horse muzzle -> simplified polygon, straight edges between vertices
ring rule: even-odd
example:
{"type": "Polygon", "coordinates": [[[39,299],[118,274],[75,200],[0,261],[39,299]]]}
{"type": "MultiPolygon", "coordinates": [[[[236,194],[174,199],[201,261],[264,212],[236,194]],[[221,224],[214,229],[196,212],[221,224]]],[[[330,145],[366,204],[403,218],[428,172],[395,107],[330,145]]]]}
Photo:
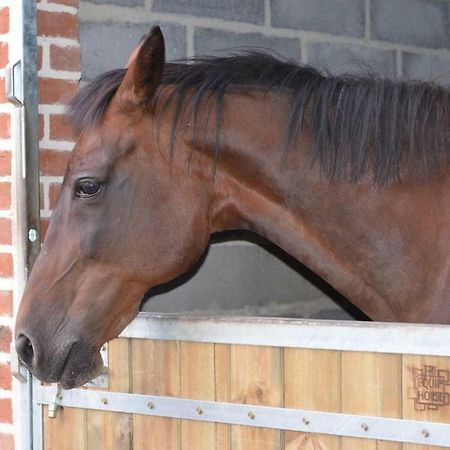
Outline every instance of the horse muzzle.
{"type": "Polygon", "coordinates": [[[96,377],[102,372],[103,366],[103,362],[98,349],[80,340],[72,339],[67,339],[59,342],[53,346],[48,342],[42,345],[43,340],[35,338],[29,333],[21,332],[16,339],[16,350],[19,357],[32,373],[37,378],[43,382],[52,383],[59,383],[63,389],[71,389],[82,385],[96,377]]]}

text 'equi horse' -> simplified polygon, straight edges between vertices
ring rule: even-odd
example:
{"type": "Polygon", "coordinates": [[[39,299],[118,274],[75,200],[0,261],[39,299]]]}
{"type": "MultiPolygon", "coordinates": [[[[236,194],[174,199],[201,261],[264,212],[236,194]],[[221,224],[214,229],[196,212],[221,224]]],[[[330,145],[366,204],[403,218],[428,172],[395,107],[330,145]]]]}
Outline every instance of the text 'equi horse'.
{"type": "Polygon", "coordinates": [[[374,320],[450,323],[450,91],[427,83],[409,83],[362,77],[325,77],[313,69],[282,62],[259,52],[230,57],[201,59],[189,64],[164,64],[164,40],[156,26],[132,55],[127,69],[114,70],[99,77],[77,95],[69,108],[78,137],[42,250],[28,282],[16,324],[16,344],[19,356],[39,379],[73,388],[96,376],[103,365],[98,352],[104,342],[118,335],[137,314],[142,295],[151,287],[168,281],[187,271],[206,250],[211,233],[231,229],[247,229],[265,236],[317,273],[374,320]]]}

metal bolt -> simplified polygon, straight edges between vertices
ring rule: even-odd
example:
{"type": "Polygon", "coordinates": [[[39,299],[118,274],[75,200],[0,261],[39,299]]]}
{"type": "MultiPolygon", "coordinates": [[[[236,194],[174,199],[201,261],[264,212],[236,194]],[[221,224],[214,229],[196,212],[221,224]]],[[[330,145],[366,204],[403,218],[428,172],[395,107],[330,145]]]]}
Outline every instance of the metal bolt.
{"type": "Polygon", "coordinates": [[[197,407],[196,410],[199,415],[203,414],[203,409],[201,407],[197,407]]]}
{"type": "Polygon", "coordinates": [[[430,435],[429,431],[425,429],[423,430],[422,431],[422,435],[426,438],[428,438],[430,435]]]}
{"type": "Polygon", "coordinates": [[[28,234],[28,238],[30,242],[35,242],[37,240],[38,234],[36,230],[32,228],[30,228],[28,234]]]}
{"type": "Polygon", "coordinates": [[[250,411],[248,414],[248,417],[253,420],[255,419],[256,415],[254,412],[250,411]]]}
{"type": "Polygon", "coordinates": [[[154,403],[152,402],[148,402],[147,405],[149,409],[154,409],[155,407],[154,403]]]}
{"type": "Polygon", "coordinates": [[[105,405],[108,403],[108,399],[106,397],[102,397],[104,398],[101,398],[101,402],[105,405]]]}
{"type": "Polygon", "coordinates": [[[369,426],[365,423],[364,422],[361,426],[361,427],[363,431],[367,431],[369,430],[369,426]]]}
{"type": "Polygon", "coordinates": [[[304,417],[302,420],[305,425],[309,425],[310,423],[310,419],[308,417],[304,417]]]}
{"type": "Polygon", "coordinates": [[[57,393],[56,397],[58,401],[59,400],[62,400],[63,398],[63,394],[61,393],[57,393]]]}

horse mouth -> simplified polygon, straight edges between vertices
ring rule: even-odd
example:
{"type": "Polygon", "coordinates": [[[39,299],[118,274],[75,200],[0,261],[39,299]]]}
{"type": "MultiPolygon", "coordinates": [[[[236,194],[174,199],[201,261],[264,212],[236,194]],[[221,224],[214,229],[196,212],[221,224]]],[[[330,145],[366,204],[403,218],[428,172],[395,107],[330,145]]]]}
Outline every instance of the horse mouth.
{"type": "Polygon", "coordinates": [[[63,389],[67,390],[79,387],[90,381],[102,373],[104,367],[102,358],[99,351],[78,341],[73,343],[65,355],[61,355],[59,358],[55,357],[44,360],[37,364],[26,365],[36,378],[45,383],[59,383],[63,389]]]}
{"type": "Polygon", "coordinates": [[[80,351],[77,348],[77,342],[71,348],[68,353],[60,374],[58,381],[62,388],[66,390],[80,387],[100,375],[103,371],[104,365],[99,351],[93,352],[80,351]]]}

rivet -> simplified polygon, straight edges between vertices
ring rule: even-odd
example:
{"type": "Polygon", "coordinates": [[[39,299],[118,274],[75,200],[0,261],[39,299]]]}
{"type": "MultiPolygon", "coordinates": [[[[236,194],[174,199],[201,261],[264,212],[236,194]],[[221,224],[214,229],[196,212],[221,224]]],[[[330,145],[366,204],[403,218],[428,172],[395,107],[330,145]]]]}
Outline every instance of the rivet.
{"type": "Polygon", "coordinates": [[[62,400],[63,398],[63,394],[62,393],[58,393],[56,396],[56,397],[58,400],[62,400]]]}
{"type": "Polygon", "coordinates": [[[248,414],[248,417],[253,420],[255,419],[256,415],[254,412],[250,411],[248,414]]]}
{"type": "Polygon", "coordinates": [[[108,399],[106,397],[102,397],[101,400],[101,401],[105,406],[108,402],[108,399]]]}
{"type": "Polygon", "coordinates": [[[422,431],[422,435],[426,438],[428,438],[430,435],[429,431],[425,429],[423,430],[422,431]]]}
{"type": "Polygon", "coordinates": [[[203,409],[201,407],[197,407],[196,410],[199,415],[203,414],[203,409]]]}
{"type": "Polygon", "coordinates": [[[147,405],[149,409],[154,409],[155,407],[154,403],[152,402],[148,402],[147,405]]]}
{"type": "Polygon", "coordinates": [[[361,427],[363,431],[367,431],[369,430],[369,426],[365,423],[363,423],[362,422],[361,427]]]}
{"type": "Polygon", "coordinates": [[[302,420],[305,425],[309,425],[310,423],[310,419],[308,417],[304,417],[302,420]]]}

